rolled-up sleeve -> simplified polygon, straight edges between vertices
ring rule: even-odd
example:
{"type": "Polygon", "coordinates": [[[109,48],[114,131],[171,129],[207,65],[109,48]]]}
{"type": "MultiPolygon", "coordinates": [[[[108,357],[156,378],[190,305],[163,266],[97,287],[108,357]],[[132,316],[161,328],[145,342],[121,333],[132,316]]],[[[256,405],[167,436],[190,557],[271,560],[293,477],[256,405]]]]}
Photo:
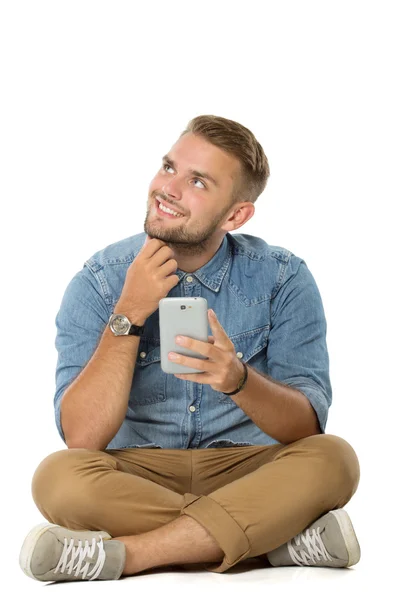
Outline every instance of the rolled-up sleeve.
{"type": "Polygon", "coordinates": [[[291,255],[284,271],[283,282],[275,296],[271,300],[271,326],[267,349],[267,372],[273,379],[299,390],[308,398],[317,415],[322,433],[325,433],[329,407],[332,402],[332,392],[329,373],[329,358],[326,340],[327,325],[322,300],[315,280],[304,260],[291,255]]]}
{"type": "Polygon", "coordinates": [[[59,433],[65,444],[65,437],[61,424],[60,408],[63,395],[67,388],[79,374],[89,361],[97,347],[108,320],[108,308],[101,291],[101,286],[96,277],[85,264],[83,269],[72,278],[65,291],[55,321],[57,330],[55,344],[58,354],[55,378],[56,388],[54,398],[55,421],[59,433]]]}

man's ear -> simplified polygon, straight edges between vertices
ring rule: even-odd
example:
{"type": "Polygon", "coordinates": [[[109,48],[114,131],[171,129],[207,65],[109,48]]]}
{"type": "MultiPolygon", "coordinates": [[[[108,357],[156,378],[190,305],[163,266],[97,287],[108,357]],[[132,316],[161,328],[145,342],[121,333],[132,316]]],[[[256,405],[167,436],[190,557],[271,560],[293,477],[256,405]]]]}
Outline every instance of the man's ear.
{"type": "Polygon", "coordinates": [[[255,212],[255,207],[253,203],[247,202],[242,204],[239,206],[233,207],[232,215],[228,219],[222,228],[223,230],[228,231],[233,231],[238,229],[244,225],[248,221],[252,218],[255,212]]]}

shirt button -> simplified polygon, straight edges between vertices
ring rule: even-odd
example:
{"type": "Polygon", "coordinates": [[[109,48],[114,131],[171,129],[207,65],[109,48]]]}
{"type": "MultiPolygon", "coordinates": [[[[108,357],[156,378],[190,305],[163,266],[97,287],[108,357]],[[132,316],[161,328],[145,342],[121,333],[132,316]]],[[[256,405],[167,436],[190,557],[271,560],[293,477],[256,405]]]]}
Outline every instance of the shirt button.
{"type": "Polygon", "coordinates": [[[140,351],[140,356],[141,358],[145,358],[146,356],[146,352],[142,351],[141,353],[140,351]]]}
{"type": "Polygon", "coordinates": [[[189,408],[190,412],[195,412],[196,408],[194,406],[190,406],[189,408]]]}
{"type": "Polygon", "coordinates": [[[186,279],[187,282],[191,283],[193,281],[193,277],[191,276],[187,276],[186,279]]]}
{"type": "Polygon", "coordinates": [[[236,355],[238,358],[242,358],[243,357],[243,353],[241,352],[237,352],[236,355]]]}

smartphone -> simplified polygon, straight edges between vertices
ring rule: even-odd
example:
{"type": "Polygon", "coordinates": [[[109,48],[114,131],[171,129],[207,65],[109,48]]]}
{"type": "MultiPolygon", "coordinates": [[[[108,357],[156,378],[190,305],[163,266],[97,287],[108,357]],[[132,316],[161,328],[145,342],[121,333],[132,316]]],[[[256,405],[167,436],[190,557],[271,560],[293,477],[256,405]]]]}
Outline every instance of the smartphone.
{"type": "Polygon", "coordinates": [[[168,353],[172,351],[186,356],[208,360],[208,357],[204,356],[185,347],[178,345],[175,341],[175,337],[181,334],[201,341],[208,342],[208,319],[207,314],[208,308],[207,299],[200,297],[169,297],[159,300],[159,306],[160,349],[161,361],[161,369],[166,373],[202,373],[204,371],[173,362],[168,359],[168,353]]]}

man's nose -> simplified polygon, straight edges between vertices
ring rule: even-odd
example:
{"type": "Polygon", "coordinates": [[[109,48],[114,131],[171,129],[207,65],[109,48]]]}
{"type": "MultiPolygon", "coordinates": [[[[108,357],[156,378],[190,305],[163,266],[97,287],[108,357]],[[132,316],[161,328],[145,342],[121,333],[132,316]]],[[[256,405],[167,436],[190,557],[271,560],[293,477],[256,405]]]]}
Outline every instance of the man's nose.
{"type": "Polygon", "coordinates": [[[163,186],[162,191],[165,195],[167,199],[169,195],[170,197],[176,199],[180,199],[181,197],[181,188],[180,184],[176,179],[175,177],[170,179],[168,183],[163,186]]]}

